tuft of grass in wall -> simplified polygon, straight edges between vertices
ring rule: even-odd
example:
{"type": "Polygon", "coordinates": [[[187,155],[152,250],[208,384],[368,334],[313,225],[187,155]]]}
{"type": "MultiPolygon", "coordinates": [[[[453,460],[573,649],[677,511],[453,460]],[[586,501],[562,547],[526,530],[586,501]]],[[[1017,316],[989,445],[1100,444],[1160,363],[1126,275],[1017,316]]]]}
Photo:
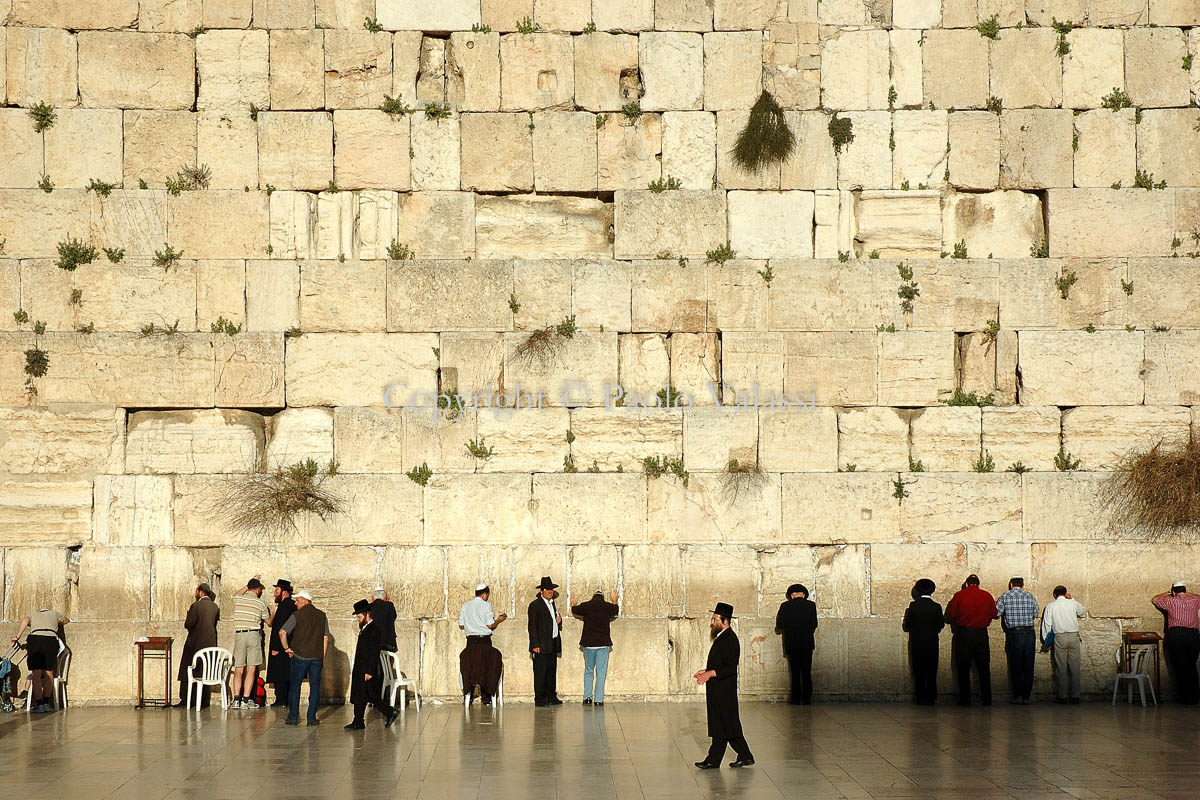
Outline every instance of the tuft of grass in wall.
{"type": "Polygon", "coordinates": [[[988,346],[994,344],[998,336],[1000,330],[1000,326],[997,319],[989,319],[986,323],[982,333],[983,339],[983,343],[988,346]]]}
{"type": "Polygon", "coordinates": [[[994,394],[990,393],[980,396],[974,392],[964,393],[960,387],[956,387],[952,396],[944,403],[948,406],[959,407],[973,406],[982,407],[994,405],[994,394]]]}
{"type": "Polygon", "coordinates": [[[924,472],[925,470],[923,463],[918,459],[914,460],[910,454],[909,459],[909,472],[924,472]]]}
{"type": "Polygon", "coordinates": [[[768,262],[765,268],[757,271],[759,275],[769,287],[775,277],[773,271],[771,264],[768,262]]]}
{"type": "Polygon", "coordinates": [[[373,17],[368,17],[364,19],[363,28],[369,32],[374,33],[378,33],[384,30],[383,26],[379,22],[377,18],[373,17]]]}
{"type": "Polygon", "coordinates": [[[910,190],[910,183],[906,178],[901,184],[900,189],[904,191],[910,190]]]}
{"type": "Polygon", "coordinates": [[[205,27],[201,26],[197,26],[187,33],[190,38],[195,39],[201,35],[207,33],[209,29],[205,27]]]}
{"type": "Polygon", "coordinates": [[[16,324],[21,325],[28,323],[29,319],[28,313],[23,309],[17,309],[19,310],[13,313],[13,317],[16,324]]]}
{"type": "Polygon", "coordinates": [[[640,103],[636,101],[632,101],[622,106],[621,112],[629,121],[635,121],[642,116],[643,112],[640,106],[640,103]]]}
{"type": "Polygon", "coordinates": [[[1132,99],[1122,89],[1115,87],[1110,93],[1102,97],[1101,107],[1115,112],[1122,109],[1133,107],[1132,99]]]}
{"type": "Polygon", "coordinates": [[[998,23],[998,14],[993,14],[992,16],[979,22],[975,27],[981,36],[994,40],[999,40],[999,35],[1000,27],[998,23]]]}
{"type": "Polygon", "coordinates": [[[233,336],[241,332],[242,328],[241,324],[236,325],[222,316],[220,316],[217,321],[211,323],[210,330],[212,334],[224,334],[229,336],[233,336]]]}
{"type": "Polygon", "coordinates": [[[33,332],[37,335],[43,335],[46,331],[46,324],[43,320],[35,321],[33,328],[33,332]]]}
{"type": "Polygon", "coordinates": [[[155,335],[173,336],[179,333],[180,321],[177,319],[174,323],[168,326],[159,326],[152,322],[141,327],[139,332],[142,337],[149,337],[155,335]]]}
{"type": "Polygon", "coordinates": [[[670,190],[677,190],[681,189],[682,185],[680,180],[669,175],[665,181],[661,178],[653,181],[648,184],[648,190],[654,193],[660,193],[670,190]]]}
{"type": "Polygon", "coordinates": [[[1133,282],[1121,280],[1122,291],[1128,296],[1132,296],[1134,290],[1134,286],[1133,282]]]}
{"type": "Polygon", "coordinates": [[[1089,333],[1095,333],[1097,329],[1095,325],[1090,323],[1082,329],[1089,333]]]}
{"type": "Polygon", "coordinates": [[[452,114],[449,104],[440,104],[431,102],[426,104],[424,111],[427,119],[437,121],[450,118],[452,114]]]}
{"type": "Polygon", "coordinates": [[[298,338],[303,335],[303,330],[298,327],[294,326],[284,331],[284,339],[291,339],[298,338]]]}
{"type": "Polygon", "coordinates": [[[85,335],[89,335],[95,332],[95,325],[94,321],[87,324],[78,326],[76,330],[80,333],[85,335]]]}
{"type": "Polygon", "coordinates": [[[1030,246],[1030,254],[1032,258],[1049,258],[1049,250],[1048,241],[1043,237],[1030,246]]]}
{"type": "Polygon", "coordinates": [[[79,240],[69,237],[64,241],[59,243],[57,247],[58,256],[57,267],[69,271],[73,271],[80,265],[90,263],[98,256],[96,248],[79,240]]]}
{"type": "Polygon", "coordinates": [[[990,96],[987,100],[985,106],[986,110],[990,111],[998,115],[1003,111],[1003,99],[994,96],[990,96]]]}
{"type": "Polygon", "coordinates": [[[901,262],[898,265],[898,270],[901,281],[897,294],[901,301],[902,311],[906,314],[913,314],[914,300],[920,296],[920,290],[914,279],[913,269],[901,262]]]}
{"type": "Polygon", "coordinates": [[[338,193],[340,190],[334,181],[330,180],[325,190],[326,193],[338,193]]]}
{"type": "Polygon", "coordinates": [[[856,463],[849,462],[843,466],[845,467],[838,467],[838,472],[856,472],[857,467],[856,463]]]}
{"type": "Polygon", "coordinates": [[[474,23],[472,25],[471,32],[479,34],[488,34],[492,32],[492,28],[488,25],[484,24],[474,23]]]}
{"type": "Polygon", "coordinates": [[[565,433],[565,439],[568,444],[574,443],[576,437],[572,430],[568,428],[565,433]]]}
{"type": "Polygon", "coordinates": [[[684,469],[682,457],[660,456],[647,456],[642,459],[643,470],[650,479],[657,479],[669,473],[680,479],[684,486],[687,487],[690,479],[690,473],[684,469]]]}
{"type": "Polygon", "coordinates": [[[898,94],[894,85],[890,85],[888,92],[888,111],[894,111],[896,102],[898,98],[898,94]]]}
{"type": "Polygon", "coordinates": [[[73,289],[69,298],[69,303],[74,306],[80,306],[82,299],[82,289],[78,288],[73,289]]]}
{"type": "Polygon", "coordinates": [[[51,193],[54,189],[54,184],[50,177],[44,173],[37,186],[46,193],[51,193]]]}
{"type": "Polygon", "coordinates": [[[174,196],[178,196],[184,191],[202,190],[210,187],[212,173],[207,163],[194,166],[188,165],[181,167],[175,176],[166,180],[165,185],[167,192],[174,196]]]}
{"type": "Polygon", "coordinates": [[[125,248],[109,248],[105,247],[103,251],[108,260],[112,263],[120,263],[125,257],[125,248]]]}
{"type": "Polygon", "coordinates": [[[960,240],[959,242],[955,243],[951,254],[951,258],[958,259],[964,259],[968,258],[967,248],[964,240],[960,240]]]}
{"type": "Polygon", "coordinates": [[[851,118],[840,118],[835,110],[830,119],[827,127],[836,155],[840,155],[842,150],[854,141],[853,124],[851,118]]]}
{"type": "Polygon", "coordinates": [[[1010,465],[1005,471],[1018,474],[1023,474],[1030,471],[1030,468],[1025,465],[1020,460],[1010,465]]]}
{"type": "Polygon", "coordinates": [[[487,445],[483,437],[477,437],[474,439],[470,440],[465,443],[465,447],[470,455],[476,462],[476,471],[478,468],[478,462],[482,461],[485,462],[494,457],[495,451],[493,447],[487,445]]]}
{"type": "Polygon", "coordinates": [[[732,250],[729,240],[726,244],[713,249],[706,252],[706,263],[722,264],[736,256],[736,251],[732,250]]]}
{"type": "Polygon", "coordinates": [[[985,450],[983,454],[976,461],[972,467],[973,471],[979,473],[990,473],[995,471],[995,464],[994,459],[990,453],[985,450]]]}
{"type": "Polygon", "coordinates": [[[688,265],[688,260],[685,256],[681,255],[678,258],[677,262],[680,268],[686,268],[688,265]]]}
{"type": "Polygon", "coordinates": [[[1155,183],[1153,174],[1141,169],[1137,169],[1135,173],[1134,187],[1144,189],[1163,189],[1167,188],[1167,182],[1164,180],[1155,183]]]}
{"type": "Polygon", "coordinates": [[[1077,282],[1078,276],[1074,271],[1066,270],[1061,276],[1055,279],[1055,284],[1060,294],[1061,299],[1069,299],[1070,288],[1077,282]]]}
{"type": "Polygon", "coordinates": [[[34,131],[37,133],[41,133],[52,126],[55,122],[57,118],[55,110],[50,106],[42,101],[29,108],[29,115],[33,121],[34,131]]]}
{"type": "Polygon", "coordinates": [[[399,261],[415,259],[415,254],[410,248],[407,243],[399,243],[397,239],[393,239],[387,248],[387,256],[389,260],[399,261]]]}
{"type": "Polygon", "coordinates": [[[288,466],[281,466],[272,471],[255,472],[240,476],[221,485],[212,512],[215,517],[232,529],[259,539],[270,540],[280,535],[297,533],[297,520],[306,515],[314,515],[325,521],[344,509],[343,501],[324,486],[326,479],[336,473],[336,462],[331,462],[324,470],[312,457],[288,466]]]}
{"type": "Polygon", "coordinates": [[[390,96],[385,94],[385,98],[379,107],[380,110],[389,115],[394,117],[408,115],[413,113],[414,109],[410,107],[399,98],[390,96]]]}
{"type": "Polygon", "coordinates": [[[1170,330],[1169,326],[1161,324],[1152,324],[1151,330],[1155,332],[1166,332],[1170,330]]]}
{"type": "Polygon", "coordinates": [[[894,130],[894,126],[889,129],[889,150],[894,152],[896,147],[894,130]]]}
{"type": "Polygon", "coordinates": [[[906,488],[907,484],[902,478],[898,477],[893,482],[893,497],[897,499],[898,504],[902,504],[904,500],[908,498],[910,494],[906,488]]]}
{"type": "Polygon", "coordinates": [[[509,306],[511,313],[515,314],[520,311],[521,305],[517,300],[514,293],[510,293],[509,306]]]}
{"type": "Polygon", "coordinates": [[[1176,542],[1181,533],[1195,533],[1200,522],[1200,484],[1196,481],[1200,472],[1200,446],[1195,437],[1190,436],[1184,444],[1170,445],[1159,442],[1152,446],[1131,451],[1120,461],[1103,487],[1101,498],[1103,507],[1110,513],[1114,524],[1125,530],[1135,530],[1150,540],[1169,538],[1176,542]]]}
{"type": "Polygon", "coordinates": [[[1128,332],[1134,332],[1137,330],[1135,326],[1131,324],[1126,324],[1124,329],[1128,332]]]}
{"type": "Polygon", "coordinates": [[[673,385],[669,385],[657,391],[656,396],[660,408],[673,408],[677,406],[679,397],[682,395],[673,385]]]}
{"type": "Polygon", "coordinates": [[[575,316],[571,315],[555,325],[545,327],[532,332],[514,349],[513,360],[525,366],[545,369],[556,359],[565,343],[573,337],[577,331],[575,316]]]}
{"type": "Polygon", "coordinates": [[[1073,130],[1072,137],[1072,151],[1077,153],[1079,146],[1079,135],[1077,130],[1073,130]]]}
{"type": "Polygon", "coordinates": [[[596,33],[598,29],[594,21],[589,21],[587,25],[583,28],[582,33],[585,34],[589,34],[596,33]]]}
{"type": "Polygon", "coordinates": [[[113,184],[101,181],[92,178],[84,191],[95,192],[98,196],[105,197],[109,196],[114,186],[113,184]]]}
{"type": "Polygon", "coordinates": [[[795,146],[795,136],[788,124],[783,109],[770,93],[763,90],[751,109],[745,125],[739,134],[732,151],[733,162],[740,168],[748,172],[756,172],[769,165],[783,162],[791,156],[795,146]]]}
{"type": "Polygon", "coordinates": [[[766,477],[757,463],[749,462],[741,462],[735,458],[730,458],[727,463],[725,470],[720,474],[719,481],[723,498],[728,505],[734,505],[740,500],[750,496],[757,496],[766,482],[766,477]]]}
{"type": "Polygon", "coordinates": [[[1059,57],[1063,58],[1071,52],[1070,44],[1066,37],[1075,27],[1071,21],[1060,22],[1056,19],[1052,18],[1052,28],[1057,33],[1056,52],[1059,57]]]}
{"type": "Polygon", "coordinates": [[[408,478],[423,487],[426,486],[430,478],[433,474],[432,470],[428,467],[427,462],[423,462],[420,466],[412,469],[405,473],[408,478]]]}
{"type": "Polygon", "coordinates": [[[260,109],[254,104],[252,102],[249,106],[249,115],[252,120],[253,121],[257,122],[260,109]]]}
{"type": "Polygon", "coordinates": [[[168,269],[179,261],[183,255],[183,251],[176,251],[168,242],[162,251],[155,251],[153,259],[154,265],[161,267],[165,270],[168,269]]]}
{"type": "Polygon", "coordinates": [[[36,345],[34,347],[26,350],[25,355],[26,360],[24,370],[27,376],[31,378],[38,378],[43,377],[47,374],[49,365],[49,357],[47,352],[36,345]]]}
{"type": "Polygon", "coordinates": [[[597,114],[595,121],[595,126],[597,130],[602,129],[608,121],[608,114],[597,114]]]}
{"type": "Polygon", "coordinates": [[[1080,466],[1080,460],[1072,457],[1070,453],[1066,452],[1064,447],[1060,444],[1060,448],[1054,459],[1055,468],[1059,471],[1076,471],[1080,466]]]}
{"type": "Polygon", "coordinates": [[[598,464],[598,461],[594,459],[593,461],[593,465],[586,470],[587,472],[592,473],[598,473],[601,471],[598,464]]]}
{"type": "Polygon", "coordinates": [[[527,35],[540,31],[540,27],[528,16],[526,16],[516,22],[516,28],[517,32],[527,35]]]}
{"type": "Polygon", "coordinates": [[[563,471],[566,473],[577,473],[578,471],[575,460],[573,455],[569,454],[564,456],[563,463],[563,471]]]}
{"type": "Polygon", "coordinates": [[[838,251],[837,259],[841,263],[846,263],[850,258],[851,253],[848,251],[838,251]]]}
{"type": "Polygon", "coordinates": [[[138,180],[138,188],[141,190],[147,190],[149,187],[147,182],[144,179],[140,178],[138,180]]]}
{"type": "Polygon", "coordinates": [[[1182,57],[1182,69],[1185,71],[1190,72],[1192,68],[1194,60],[1194,54],[1190,52],[1182,57]]]}
{"type": "Polygon", "coordinates": [[[877,333],[896,333],[896,327],[894,322],[889,322],[886,326],[882,324],[877,324],[876,329],[877,333]]]}

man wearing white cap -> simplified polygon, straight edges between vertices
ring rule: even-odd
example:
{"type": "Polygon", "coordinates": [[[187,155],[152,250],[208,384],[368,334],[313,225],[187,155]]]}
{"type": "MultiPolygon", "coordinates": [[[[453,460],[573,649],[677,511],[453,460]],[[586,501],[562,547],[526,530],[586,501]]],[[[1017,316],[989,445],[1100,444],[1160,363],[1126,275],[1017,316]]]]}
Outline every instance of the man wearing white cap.
{"type": "Polygon", "coordinates": [[[1167,659],[1177,687],[1178,701],[1183,704],[1200,704],[1200,678],[1197,671],[1197,660],[1200,654],[1200,595],[1189,593],[1183,581],[1176,581],[1170,591],[1159,594],[1152,599],[1153,605],[1168,616],[1164,643],[1167,659]]]}
{"type": "Polygon", "coordinates": [[[475,686],[479,685],[481,702],[485,705],[489,705],[497,691],[503,668],[502,655],[492,644],[492,632],[507,618],[505,614],[495,615],[489,600],[490,590],[486,583],[480,583],[475,588],[475,597],[462,605],[457,623],[467,635],[467,645],[460,654],[460,668],[463,692],[467,698],[472,698],[475,686]]]}
{"type": "Polygon", "coordinates": [[[298,725],[301,682],[307,678],[309,686],[309,702],[307,716],[307,726],[318,726],[317,710],[320,702],[320,685],[324,659],[331,639],[331,634],[326,614],[313,606],[311,594],[304,588],[295,593],[296,610],[280,630],[281,643],[291,660],[291,676],[288,717],[285,721],[287,725],[298,725]]]}

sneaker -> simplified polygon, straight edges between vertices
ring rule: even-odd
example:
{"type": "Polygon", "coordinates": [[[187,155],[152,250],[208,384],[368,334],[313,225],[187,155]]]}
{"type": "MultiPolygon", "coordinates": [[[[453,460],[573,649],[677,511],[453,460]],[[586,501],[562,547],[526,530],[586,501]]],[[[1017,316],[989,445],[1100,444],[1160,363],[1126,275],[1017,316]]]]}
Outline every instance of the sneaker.
{"type": "Polygon", "coordinates": [[[231,701],[229,708],[232,710],[239,710],[243,708],[243,702],[240,698],[236,698],[231,701]]]}

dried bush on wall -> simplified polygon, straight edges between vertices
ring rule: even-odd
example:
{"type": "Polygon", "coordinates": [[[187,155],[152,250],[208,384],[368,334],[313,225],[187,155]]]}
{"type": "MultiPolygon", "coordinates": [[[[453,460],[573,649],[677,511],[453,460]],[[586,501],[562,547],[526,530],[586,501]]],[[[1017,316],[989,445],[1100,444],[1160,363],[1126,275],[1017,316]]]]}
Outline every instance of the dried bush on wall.
{"type": "Polygon", "coordinates": [[[723,498],[731,506],[751,493],[757,494],[766,482],[766,478],[757,463],[743,463],[736,459],[729,459],[725,470],[720,477],[720,482],[723,498]]]}
{"type": "Polygon", "coordinates": [[[1114,526],[1139,534],[1149,539],[1160,539],[1179,534],[1200,534],[1200,442],[1190,436],[1186,443],[1174,446],[1164,445],[1161,441],[1148,449],[1130,452],[1116,468],[1105,486],[1104,503],[1110,513],[1114,526]]]}
{"type": "Polygon", "coordinates": [[[336,463],[331,462],[324,470],[311,458],[286,467],[279,467],[270,472],[255,472],[233,479],[224,486],[213,506],[214,514],[232,529],[254,538],[271,540],[297,532],[297,521],[303,514],[314,514],[324,521],[343,510],[343,500],[322,485],[328,477],[336,473],[336,463]]]}
{"type": "Polygon", "coordinates": [[[745,126],[738,137],[732,152],[733,160],[739,167],[748,172],[756,172],[768,165],[785,161],[792,154],[795,144],[795,137],[788,125],[783,110],[770,93],[764,90],[752,108],[745,126]]]}

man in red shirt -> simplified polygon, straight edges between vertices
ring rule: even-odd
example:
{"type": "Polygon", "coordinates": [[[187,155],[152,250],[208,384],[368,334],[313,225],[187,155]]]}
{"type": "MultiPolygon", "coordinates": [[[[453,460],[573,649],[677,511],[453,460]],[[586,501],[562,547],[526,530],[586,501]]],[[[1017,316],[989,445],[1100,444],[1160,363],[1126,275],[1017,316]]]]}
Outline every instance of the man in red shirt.
{"type": "Polygon", "coordinates": [[[1167,614],[1167,626],[1164,643],[1166,654],[1176,685],[1180,703],[1192,705],[1200,703],[1200,679],[1197,672],[1197,659],[1200,655],[1200,595],[1189,593],[1182,581],[1177,581],[1169,591],[1156,596],[1151,600],[1154,606],[1167,614]]]}
{"type": "Polygon", "coordinates": [[[988,626],[998,615],[994,597],[980,588],[980,581],[977,575],[971,574],[967,578],[963,588],[953,596],[946,608],[945,619],[951,626],[953,634],[952,641],[953,658],[958,680],[958,706],[971,706],[971,683],[970,676],[972,664],[977,669],[981,702],[985,707],[992,704],[988,626]]]}

